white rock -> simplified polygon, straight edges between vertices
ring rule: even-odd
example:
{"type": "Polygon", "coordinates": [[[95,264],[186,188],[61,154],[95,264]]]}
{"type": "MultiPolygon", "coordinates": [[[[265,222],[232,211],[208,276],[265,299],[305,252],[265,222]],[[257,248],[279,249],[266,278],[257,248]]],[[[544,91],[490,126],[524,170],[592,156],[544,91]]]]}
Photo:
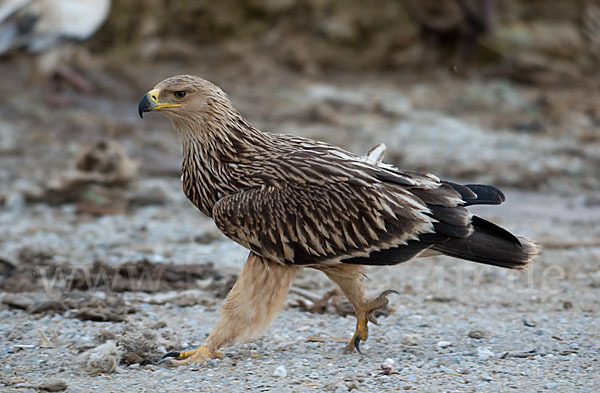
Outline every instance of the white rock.
{"type": "Polygon", "coordinates": [[[495,356],[494,352],[493,352],[487,347],[478,347],[477,350],[477,354],[479,359],[482,360],[487,360],[495,356]]]}
{"type": "Polygon", "coordinates": [[[384,360],[380,367],[382,371],[381,375],[388,375],[392,372],[395,362],[393,359],[389,358],[388,358],[384,360]]]}
{"type": "Polygon", "coordinates": [[[453,342],[447,341],[440,341],[437,343],[437,347],[443,349],[443,348],[447,348],[453,345],[453,342]]]}
{"type": "Polygon", "coordinates": [[[285,367],[283,366],[279,366],[274,370],[272,375],[275,377],[279,377],[284,378],[287,376],[287,371],[285,367]]]}
{"type": "Polygon", "coordinates": [[[393,366],[395,363],[394,359],[390,358],[388,358],[384,360],[383,365],[391,367],[393,367],[393,366]]]}

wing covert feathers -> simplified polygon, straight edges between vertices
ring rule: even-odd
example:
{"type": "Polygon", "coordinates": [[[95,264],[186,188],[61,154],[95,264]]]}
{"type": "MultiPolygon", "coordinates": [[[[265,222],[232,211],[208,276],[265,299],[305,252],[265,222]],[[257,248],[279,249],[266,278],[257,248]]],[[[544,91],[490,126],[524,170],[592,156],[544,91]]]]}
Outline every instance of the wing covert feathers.
{"type": "MultiPolygon", "coordinates": [[[[426,208],[421,202],[421,209],[413,207],[405,201],[415,197],[406,192],[399,192],[395,194],[384,188],[368,187],[357,187],[344,182],[332,184],[327,187],[312,185],[258,188],[224,197],[215,204],[213,211],[214,222],[225,235],[260,255],[280,262],[306,265],[333,262],[354,257],[367,257],[374,251],[390,248],[418,239],[419,234],[431,232],[435,229],[426,208]]],[[[417,200],[410,203],[418,204],[417,200]]]]}
{"type": "Polygon", "coordinates": [[[398,264],[416,256],[440,253],[474,261],[512,268],[521,268],[536,254],[535,246],[484,220],[472,216],[466,206],[481,204],[501,204],[505,198],[501,191],[491,186],[475,184],[462,185],[441,180],[434,175],[401,171],[382,162],[385,151],[385,145],[374,146],[366,156],[360,157],[330,144],[294,136],[264,133],[256,129],[237,112],[221,90],[208,82],[189,76],[179,76],[156,85],[167,90],[183,84],[209,95],[206,110],[190,120],[179,115],[173,123],[184,139],[183,188],[189,199],[204,213],[213,218],[219,229],[227,236],[260,256],[281,264],[314,265],[344,262],[371,265],[398,264]]]}
{"type": "Polygon", "coordinates": [[[437,183],[435,188],[428,177],[421,187],[418,175],[412,174],[408,179],[414,186],[400,185],[398,181],[388,183],[372,181],[360,170],[360,176],[352,177],[349,169],[320,163],[309,168],[305,162],[296,166],[286,163],[282,167],[291,169],[288,181],[254,188],[223,197],[214,204],[212,216],[219,229],[227,236],[261,256],[286,264],[307,265],[339,262],[372,265],[386,265],[404,262],[429,250],[468,260],[510,268],[523,268],[536,253],[528,241],[523,247],[514,235],[496,225],[470,214],[465,205],[481,203],[499,203],[504,197],[500,191],[493,187],[481,185],[462,186],[454,183],[437,183]],[[303,176],[304,182],[294,181],[293,176],[303,176]]]}

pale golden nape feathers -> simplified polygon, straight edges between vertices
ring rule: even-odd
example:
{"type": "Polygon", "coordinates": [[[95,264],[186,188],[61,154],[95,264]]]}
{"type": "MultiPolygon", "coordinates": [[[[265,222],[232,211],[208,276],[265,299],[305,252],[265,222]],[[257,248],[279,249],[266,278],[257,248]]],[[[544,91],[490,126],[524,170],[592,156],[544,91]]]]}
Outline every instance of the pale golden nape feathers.
{"type": "Polygon", "coordinates": [[[221,89],[209,82],[195,76],[176,76],[161,82],[140,101],[139,114],[157,109],[167,115],[182,138],[184,147],[183,180],[185,194],[203,213],[212,218],[225,235],[262,257],[282,264],[309,265],[344,263],[374,265],[395,264],[406,261],[429,250],[472,261],[510,268],[523,268],[538,252],[536,246],[529,240],[518,238],[492,223],[470,214],[466,206],[478,204],[501,204],[505,196],[495,187],[483,185],[463,185],[442,181],[433,175],[404,172],[388,166],[378,166],[338,147],[321,142],[299,137],[261,132],[245,120],[233,106],[221,89]]]}

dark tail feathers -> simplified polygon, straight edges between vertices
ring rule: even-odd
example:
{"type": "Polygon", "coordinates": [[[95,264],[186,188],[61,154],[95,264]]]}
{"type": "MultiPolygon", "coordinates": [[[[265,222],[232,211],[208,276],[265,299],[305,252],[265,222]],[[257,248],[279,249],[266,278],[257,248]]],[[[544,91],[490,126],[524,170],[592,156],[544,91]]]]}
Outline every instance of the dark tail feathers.
{"type": "Polygon", "coordinates": [[[524,269],[527,265],[539,252],[539,250],[535,243],[528,239],[521,237],[517,238],[509,232],[498,226],[477,216],[472,216],[473,233],[467,238],[454,238],[435,244],[432,249],[449,256],[490,265],[513,269],[524,269]]]}

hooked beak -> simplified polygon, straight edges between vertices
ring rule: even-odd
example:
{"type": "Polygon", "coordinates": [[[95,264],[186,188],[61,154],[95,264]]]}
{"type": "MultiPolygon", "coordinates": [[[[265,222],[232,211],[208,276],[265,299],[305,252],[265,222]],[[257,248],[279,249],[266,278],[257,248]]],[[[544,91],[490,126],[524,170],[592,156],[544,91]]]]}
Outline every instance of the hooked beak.
{"type": "Polygon", "coordinates": [[[160,103],[158,99],[160,91],[157,89],[153,89],[143,96],[139,103],[138,108],[138,112],[141,118],[143,118],[143,113],[162,109],[168,107],[178,107],[182,104],[160,103]]]}

